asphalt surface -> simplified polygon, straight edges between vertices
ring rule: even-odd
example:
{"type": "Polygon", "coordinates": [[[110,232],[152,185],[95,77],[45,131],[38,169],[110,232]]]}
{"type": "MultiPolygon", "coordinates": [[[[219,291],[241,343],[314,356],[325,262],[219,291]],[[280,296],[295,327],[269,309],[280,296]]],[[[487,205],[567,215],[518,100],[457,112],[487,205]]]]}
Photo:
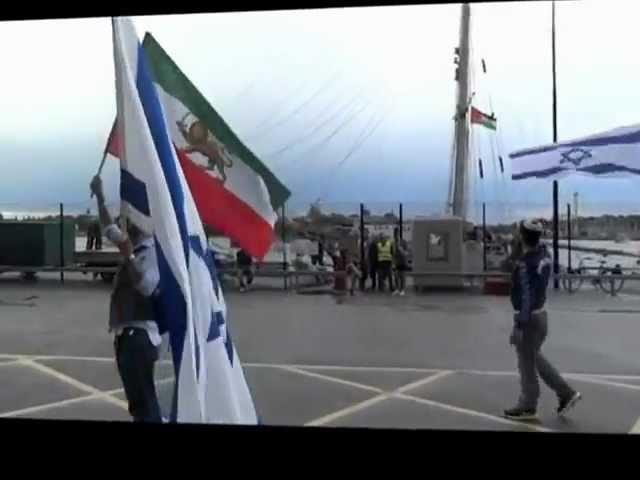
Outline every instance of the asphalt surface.
{"type": "MultiPolygon", "coordinates": [[[[550,336],[542,350],[585,397],[564,420],[555,416],[556,398],[543,385],[538,422],[524,425],[500,418],[501,411],[515,403],[518,393],[515,355],[508,343],[511,315],[507,298],[458,293],[434,293],[400,298],[377,294],[358,295],[340,306],[331,295],[308,295],[282,291],[282,281],[274,281],[248,293],[226,292],[230,325],[258,411],[265,424],[296,425],[627,433],[640,428],[640,356],[637,349],[640,336],[640,296],[624,294],[614,298],[591,289],[572,294],[550,294],[549,305],[550,336]]],[[[0,277],[0,407],[0,416],[42,418],[129,421],[124,394],[114,365],[112,340],[106,328],[109,287],[82,275],[68,275],[64,287],[54,275],[43,275],[36,284],[27,284],[12,276],[0,277]]],[[[168,410],[171,400],[172,368],[166,348],[157,369],[158,390],[163,409],[168,410]]]]}

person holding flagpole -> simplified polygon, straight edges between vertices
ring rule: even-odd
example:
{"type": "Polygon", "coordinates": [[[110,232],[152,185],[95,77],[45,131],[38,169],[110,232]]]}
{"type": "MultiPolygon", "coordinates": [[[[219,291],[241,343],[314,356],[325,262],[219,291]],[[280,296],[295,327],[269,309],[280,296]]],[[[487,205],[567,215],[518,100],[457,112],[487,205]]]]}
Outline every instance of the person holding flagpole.
{"type": "MultiPolygon", "coordinates": [[[[197,207],[192,190],[209,191],[216,187],[221,195],[216,198],[216,218],[228,221],[235,217],[237,203],[219,203],[219,199],[228,200],[223,184],[185,156],[176,143],[171,130],[175,125],[170,114],[180,105],[175,103],[181,95],[167,99],[160,81],[168,88],[175,85],[177,70],[157,45],[146,48],[141,44],[131,18],[112,18],[116,88],[118,151],[120,162],[120,203],[122,216],[138,228],[129,230],[130,244],[123,238],[115,238],[127,260],[128,292],[134,299],[133,320],[137,322],[136,342],[127,353],[137,358],[144,363],[144,369],[133,369],[122,352],[120,365],[145,386],[143,417],[158,420],[159,413],[152,395],[152,366],[157,356],[158,333],[168,335],[175,376],[170,422],[175,423],[216,423],[257,425],[258,417],[237,351],[231,337],[227,307],[213,256],[208,246],[202,219],[204,212],[197,207]],[[186,172],[196,173],[198,185],[189,183],[186,172]],[[148,246],[144,252],[137,252],[138,246],[148,246]]],[[[240,244],[252,257],[262,258],[272,239],[272,205],[240,244]]],[[[187,110],[208,111],[200,125],[211,123],[214,113],[199,96],[198,106],[187,110]]],[[[236,156],[228,174],[231,182],[240,157],[236,156]]],[[[181,78],[180,91],[194,88],[181,78]]],[[[254,212],[247,207],[245,219],[255,219],[254,212]]],[[[123,236],[114,226],[110,235],[116,237],[123,236]]],[[[234,153],[239,143],[232,137],[234,147],[226,146],[234,153]]],[[[104,197],[96,179],[95,193],[104,197]]],[[[143,385],[136,383],[136,394],[141,394],[143,385]]],[[[234,224],[234,228],[246,228],[246,223],[234,224]]],[[[267,198],[267,188],[261,192],[267,198]]]]}
{"type": "Polygon", "coordinates": [[[115,284],[111,297],[109,330],[115,334],[114,343],[117,368],[123,384],[129,407],[128,409],[135,422],[163,422],[154,382],[154,366],[159,357],[158,348],[162,342],[154,315],[153,300],[159,281],[159,275],[153,238],[145,234],[132,223],[128,222],[127,235],[123,233],[113,220],[106,206],[101,177],[95,176],[90,185],[92,193],[97,199],[100,221],[105,228],[104,232],[107,239],[117,246],[124,260],[115,278],[115,284]]]}

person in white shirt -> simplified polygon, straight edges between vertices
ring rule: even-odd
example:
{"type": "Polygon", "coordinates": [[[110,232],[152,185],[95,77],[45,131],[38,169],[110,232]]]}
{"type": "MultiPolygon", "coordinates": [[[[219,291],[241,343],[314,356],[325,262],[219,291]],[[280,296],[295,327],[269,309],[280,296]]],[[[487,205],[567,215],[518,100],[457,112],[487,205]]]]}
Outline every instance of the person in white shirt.
{"type": "Polygon", "coordinates": [[[110,308],[109,329],[115,336],[114,343],[117,367],[122,381],[129,406],[129,411],[135,422],[155,422],[159,423],[163,421],[154,382],[154,366],[159,357],[160,336],[154,313],[154,297],[157,293],[159,274],[153,237],[129,223],[126,234],[116,225],[106,207],[101,178],[97,176],[92,181],[90,186],[97,199],[101,223],[103,224],[105,237],[117,246],[124,259],[115,279],[110,308]]]}

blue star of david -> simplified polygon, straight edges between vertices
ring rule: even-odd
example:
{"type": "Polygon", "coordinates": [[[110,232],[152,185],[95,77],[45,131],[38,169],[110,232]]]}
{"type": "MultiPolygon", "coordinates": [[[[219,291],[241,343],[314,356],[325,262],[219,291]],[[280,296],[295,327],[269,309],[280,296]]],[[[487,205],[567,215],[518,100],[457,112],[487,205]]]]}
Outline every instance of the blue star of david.
{"type": "MultiPolygon", "coordinates": [[[[225,349],[231,365],[233,365],[233,346],[231,336],[228,327],[225,322],[224,315],[220,312],[212,312],[209,330],[206,340],[208,342],[214,341],[222,335],[222,326],[226,327],[226,337],[224,340],[225,349]]],[[[210,249],[204,250],[197,236],[190,236],[190,244],[193,252],[204,260],[209,272],[213,284],[215,296],[220,300],[221,287],[218,278],[213,253],[210,249]]],[[[199,342],[197,336],[197,331],[195,331],[195,346],[196,376],[199,377],[200,367],[199,342]]]]}
{"type": "Polygon", "coordinates": [[[586,159],[592,158],[592,154],[589,151],[582,148],[573,148],[565,152],[561,153],[562,158],[559,164],[570,163],[577,167],[586,159]]]}
{"type": "Polygon", "coordinates": [[[211,316],[211,321],[208,335],[207,336],[207,342],[214,341],[221,336],[223,326],[227,327],[226,328],[226,337],[224,340],[224,344],[227,355],[232,366],[233,364],[233,346],[231,338],[228,327],[225,323],[224,316],[221,312],[213,312],[211,316]]]}

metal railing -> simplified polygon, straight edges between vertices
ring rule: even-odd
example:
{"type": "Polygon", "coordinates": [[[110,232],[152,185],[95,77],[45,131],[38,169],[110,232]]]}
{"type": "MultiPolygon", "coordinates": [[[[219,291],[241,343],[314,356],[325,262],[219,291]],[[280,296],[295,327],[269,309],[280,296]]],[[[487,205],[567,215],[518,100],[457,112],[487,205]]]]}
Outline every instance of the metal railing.
{"type": "MultiPolygon", "coordinates": [[[[625,268],[621,271],[631,271],[631,274],[587,274],[563,272],[557,275],[552,275],[552,279],[558,278],[566,292],[573,293],[577,291],[584,282],[590,280],[595,281],[594,286],[613,296],[618,294],[627,281],[640,281],[640,272],[630,268],[625,268]]],[[[293,281],[292,285],[298,287],[302,278],[312,278],[321,279],[325,282],[341,275],[346,275],[346,271],[303,270],[299,271],[286,269],[280,263],[280,269],[275,265],[270,265],[271,268],[256,268],[253,272],[255,278],[280,278],[293,281]]],[[[117,267],[95,266],[67,266],[63,267],[51,266],[44,267],[24,266],[0,266],[0,273],[21,273],[25,274],[48,273],[91,273],[112,275],[117,272],[117,267]]],[[[461,278],[473,281],[500,278],[508,281],[512,274],[503,272],[440,272],[410,271],[405,274],[413,278],[461,278]]],[[[225,267],[216,269],[219,275],[236,278],[240,270],[236,267],[225,267]]],[[[285,290],[289,290],[289,283],[285,282],[285,290]]],[[[592,270],[597,268],[588,268],[592,270]]]]}

